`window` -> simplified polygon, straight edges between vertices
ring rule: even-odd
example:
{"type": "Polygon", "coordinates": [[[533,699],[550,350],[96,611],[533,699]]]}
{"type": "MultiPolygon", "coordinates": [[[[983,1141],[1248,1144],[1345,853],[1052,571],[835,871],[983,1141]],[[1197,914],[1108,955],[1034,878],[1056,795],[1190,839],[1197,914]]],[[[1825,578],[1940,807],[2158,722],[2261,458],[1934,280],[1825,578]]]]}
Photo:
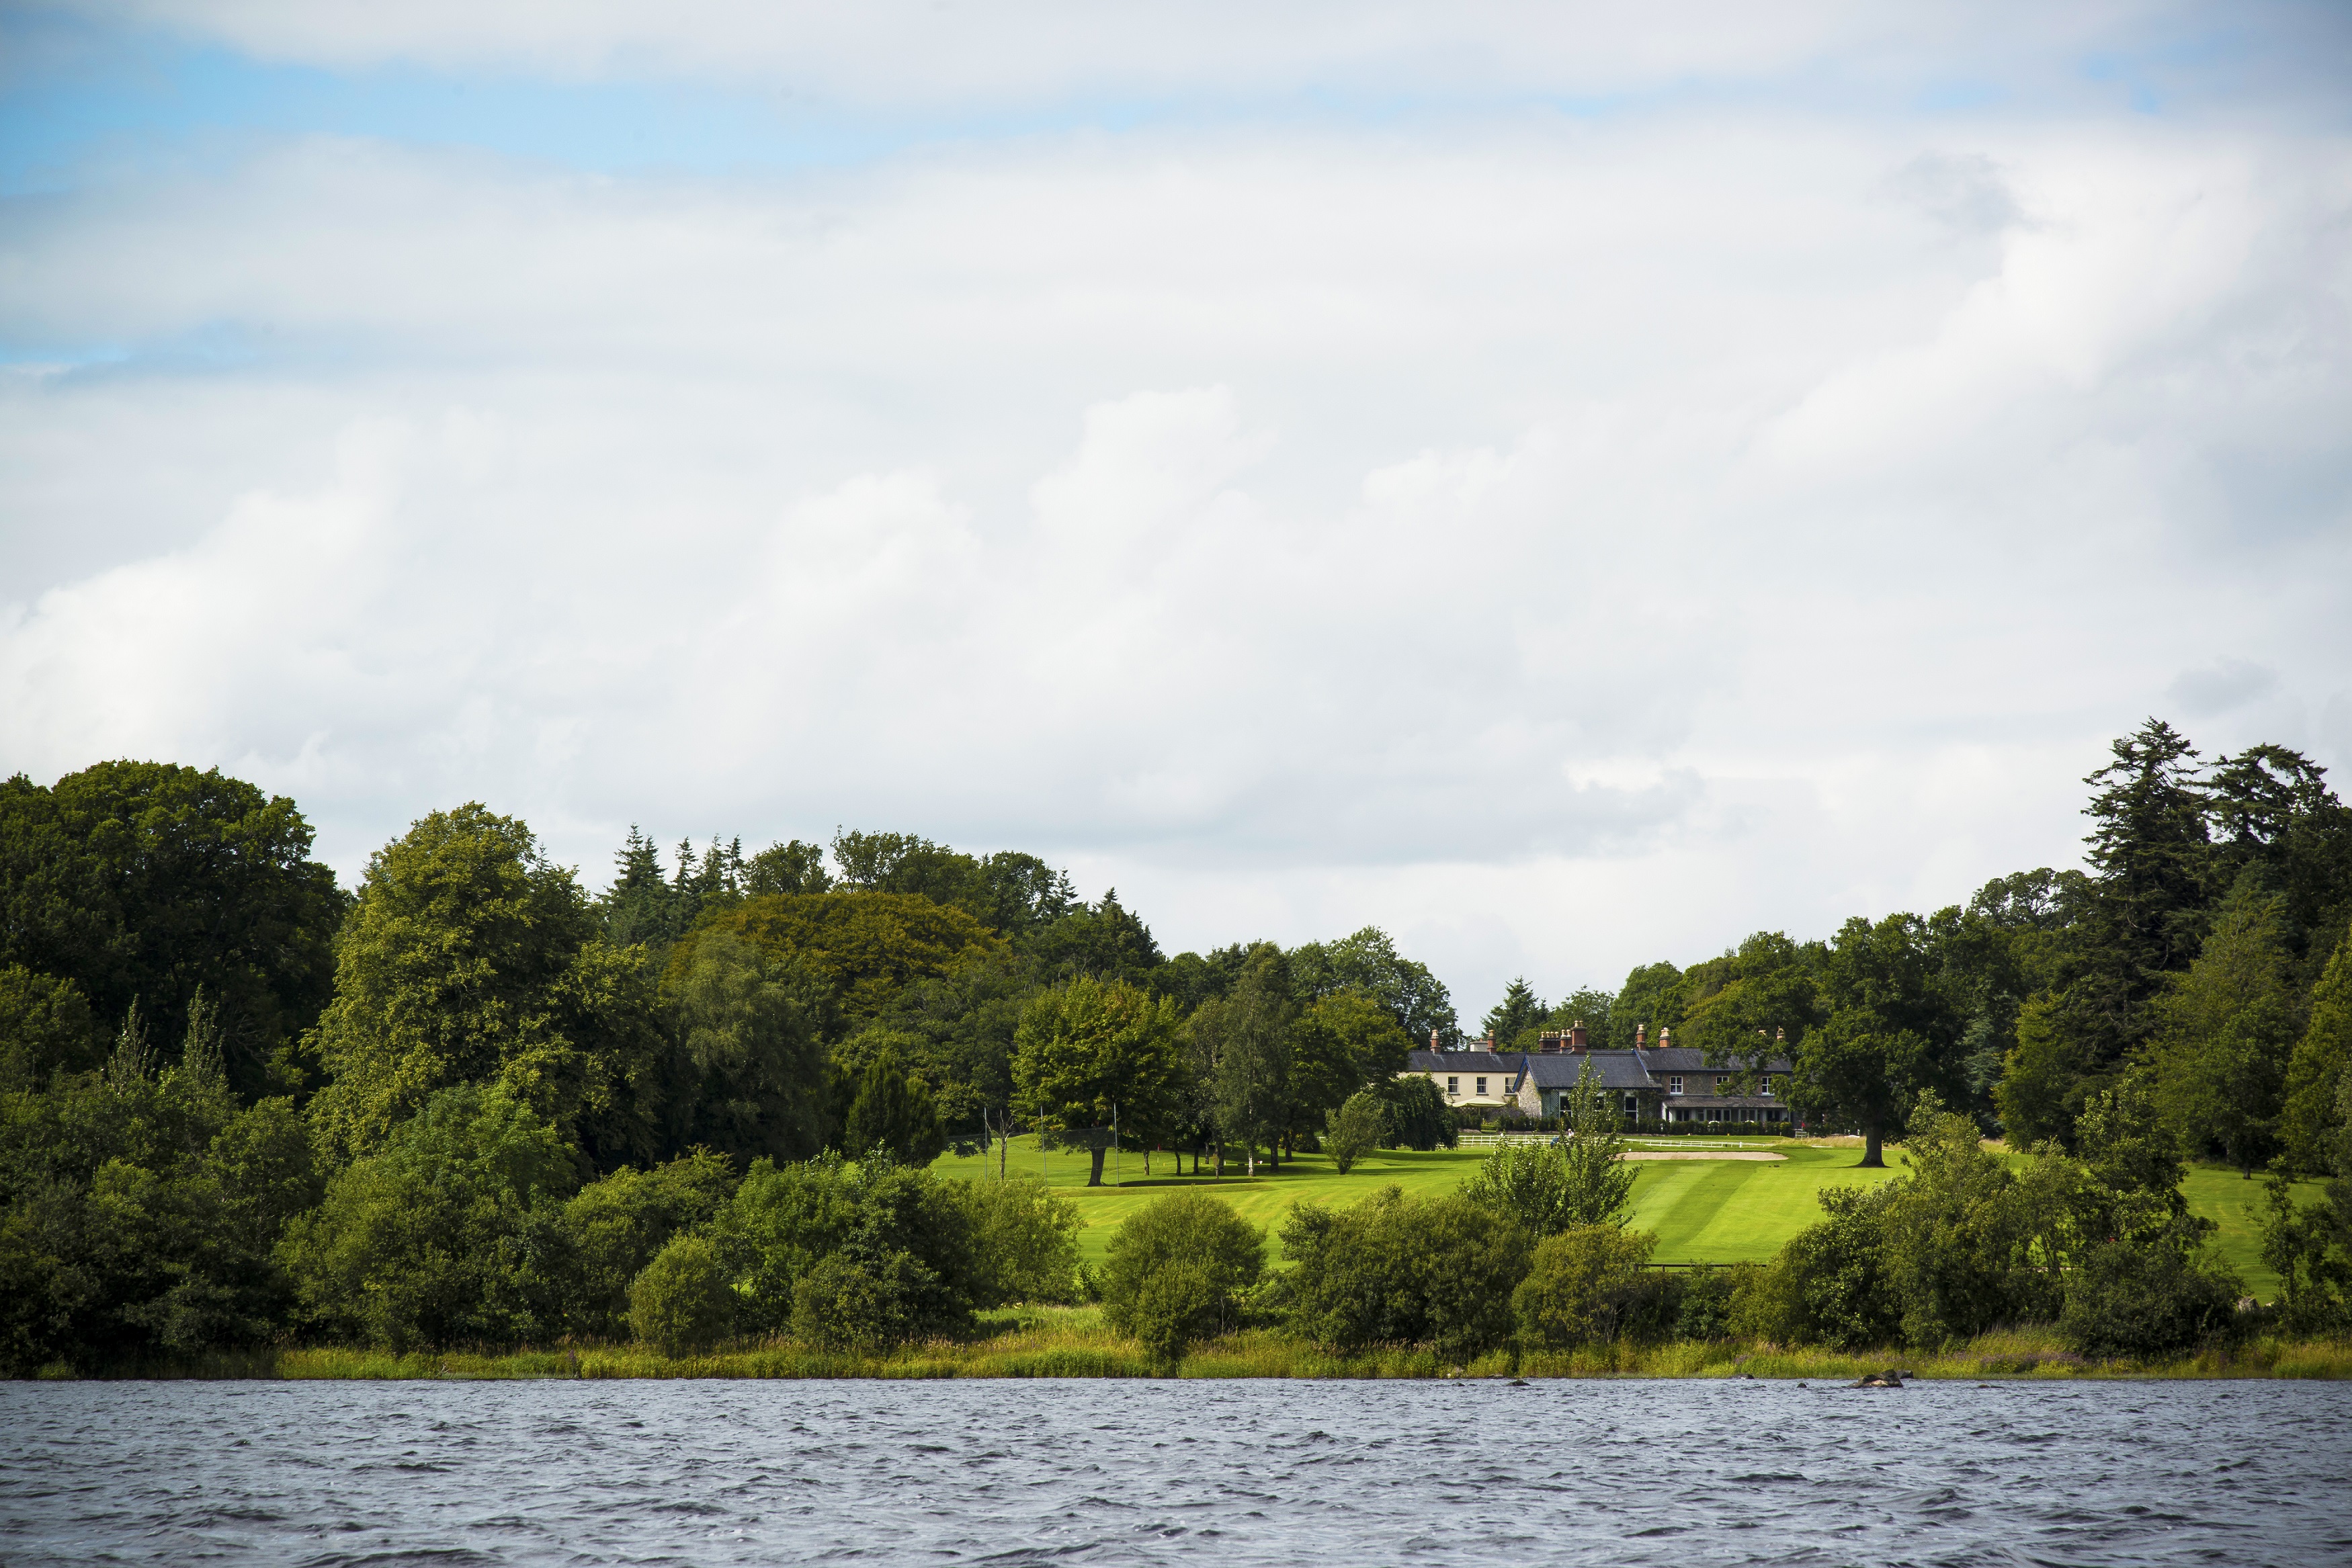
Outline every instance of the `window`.
{"type": "Polygon", "coordinates": [[[1446,1091],[1449,1097],[1459,1097],[1459,1077],[1449,1077],[1447,1081],[1446,1091]]]}
{"type": "Polygon", "coordinates": [[[1480,1077],[1475,1080],[1475,1092],[1478,1096],[1485,1096],[1487,1092],[1487,1078],[1480,1077]]]}
{"type": "Polygon", "coordinates": [[[1769,1097],[1773,1094],[1772,1079],[1769,1074],[1762,1077],[1759,1082],[1759,1092],[1766,1097],[1769,1097]]]}
{"type": "Polygon", "coordinates": [[[1673,1095],[1681,1095],[1684,1092],[1684,1079],[1680,1076],[1670,1076],[1668,1092],[1673,1095]]]}
{"type": "Polygon", "coordinates": [[[1715,1081],[1715,1092],[1720,1094],[1724,1092],[1727,1079],[1719,1075],[1715,1081]]]}

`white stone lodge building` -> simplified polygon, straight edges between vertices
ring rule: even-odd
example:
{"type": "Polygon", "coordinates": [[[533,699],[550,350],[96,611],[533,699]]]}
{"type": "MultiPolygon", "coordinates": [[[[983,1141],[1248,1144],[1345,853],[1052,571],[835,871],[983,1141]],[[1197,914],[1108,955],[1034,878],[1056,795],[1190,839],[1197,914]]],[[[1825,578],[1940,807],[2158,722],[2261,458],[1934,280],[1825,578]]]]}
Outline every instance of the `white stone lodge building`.
{"type": "Polygon", "coordinates": [[[1497,1051],[1490,1036],[1479,1048],[1441,1051],[1433,1030],[1430,1049],[1411,1051],[1403,1073],[1430,1078],[1448,1105],[1494,1111],[1514,1105],[1529,1117],[1555,1117],[1587,1062],[1598,1071],[1601,1088],[1614,1097],[1627,1123],[1718,1123],[1779,1126],[1790,1119],[1785,1098],[1791,1063],[1777,1052],[1759,1071],[1752,1094],[1731,1094],[1740,1071],[1732,1066],[1707,1066],[1703,1051],[1673,1045],[1670,1030],[1662,1030],[1654,1046],[1641,1026],[1632,1051],[1589,1049],[1581,1022],[1566,1030],[1544,1031],[1537,1051],[1497,1051]]]}

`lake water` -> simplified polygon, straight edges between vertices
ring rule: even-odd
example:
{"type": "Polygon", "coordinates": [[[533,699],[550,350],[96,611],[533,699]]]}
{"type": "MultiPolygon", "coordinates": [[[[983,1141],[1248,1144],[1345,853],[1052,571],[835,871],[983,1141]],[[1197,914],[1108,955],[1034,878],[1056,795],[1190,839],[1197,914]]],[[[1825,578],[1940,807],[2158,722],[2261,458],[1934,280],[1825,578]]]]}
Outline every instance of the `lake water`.
{"type": "Polygon", "coordinates": [[[1175,1383],[973,1381],[961,1383],[0,1384],[0,1562],[330,1564],[915,1563],[1318,1564],[1441,1563],[2312,1563],[2352,1562],[2352,1385],[2268,1383],[1922,1385],[1895,1392],[1765,1382],[1175,1383]]]}

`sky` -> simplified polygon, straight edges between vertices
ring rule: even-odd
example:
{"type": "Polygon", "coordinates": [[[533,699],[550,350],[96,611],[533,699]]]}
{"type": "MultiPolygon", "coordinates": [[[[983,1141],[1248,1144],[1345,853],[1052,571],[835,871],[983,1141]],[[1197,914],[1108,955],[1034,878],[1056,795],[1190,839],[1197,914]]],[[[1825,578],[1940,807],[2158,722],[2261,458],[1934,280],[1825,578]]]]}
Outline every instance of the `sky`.
{"type": "Polygon", "coordinates": [[[857,827],[1041,854],[1142,914],[1168,951],[1385,927],[1476,1016],[1519,974],[1546,997],[1721,951],[1759,928],[1822,937],[1845,918],[1958,904],[1991,876],[2079,862],[2086,773],[2151,715],[2217,754],[2266,740],[2352,767],[2352,14],[2338,5],[1680,3],[1150,4],[126,0],[0,8],[0,768],[42,781],[116,756],[215,766],[298,800],[346,884],[415,817],[473,799],[523,819],[595,888],[626,831],[764,843],[857,827]]]}

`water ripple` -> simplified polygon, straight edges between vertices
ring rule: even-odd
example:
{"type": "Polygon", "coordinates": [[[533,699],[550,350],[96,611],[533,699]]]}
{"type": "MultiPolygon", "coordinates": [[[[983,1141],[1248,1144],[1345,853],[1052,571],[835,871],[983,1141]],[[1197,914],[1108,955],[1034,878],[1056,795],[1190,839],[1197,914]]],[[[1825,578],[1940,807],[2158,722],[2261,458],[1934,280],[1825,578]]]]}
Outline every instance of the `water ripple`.
{"type": "Polygon", "coordinates": [[[2089,1564],[2344,1561],[2352,1541],[2352,1388],[2320,1384],[1926,1385],[1895,1396],[1779,1385],[1620,1382],[1535,1384],[1135,1383],[91,1384],[0,1385],[0,1562],[24,1563],[233,1562],[314,1565],[862,1563],[1335,1564],[1595,1562],[1633,1564],[2089,1564]]]}

